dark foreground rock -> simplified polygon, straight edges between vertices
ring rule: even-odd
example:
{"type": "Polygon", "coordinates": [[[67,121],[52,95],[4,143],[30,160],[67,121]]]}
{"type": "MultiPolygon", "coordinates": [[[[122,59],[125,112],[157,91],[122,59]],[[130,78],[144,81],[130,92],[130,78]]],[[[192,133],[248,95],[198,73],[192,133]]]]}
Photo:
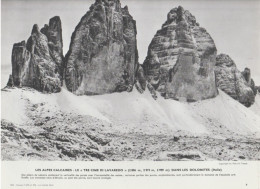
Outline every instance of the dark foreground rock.
{"type": "Polygon", "coordinates": [[[96,2],[91,6],[89,11],[83,16],[72,35],[71,40],[70,49],[66,56],[66,62],[67,66],[65,79],[68,90],[80,95],[84,94],[91,95],[127,91],[131,91],[134,84],[136,71],[138,62],[138,57],[136,41],[136,24],[129,12],[127,7],[121,8],[120,0],[96,0],[96,2]]]}
{"type": "Polygon", "coordinates": [[[142,92],[145,91],[147,83],[146,80],[144,73],[144,71],[142,65],[138,64],[136,75],[135,79],[136,79],[135,85],[137,89],[140,93],[144,93],[142,92]]]}
{"type": "Polygon", "coordinates": [[[12,55],[12,74],[10,77],[7,86],[15,86],[22,87],[24,86],[31,87],[42,92],[59,92],[61,89],[61,82],[63,66],[62,43],[61,28],[61,22],[59,17],[55,17],[50,20],[50,26],[45,26],[44,34],[40,31],[37,24],[34,25],[30,36],[27,42],[23,41],[19,43],[15,43],[13,46],[12,55]]]}
{"type": "Polygon", "coordinates": [[[189,11],[185,10],[181,7],[172,9],[168,14],[167,20],[157,32],[149,46],[148,53],[143,65],[145,75],[149,83],[166,98],[170,98],[178,100],[191,101],[195,101],[214,97],[218,94],[215,82],[214,68],[216,60],[216,53],[217,51],[213,40],[204,28],[200,27],[195,18],[189,11]]]}
{"type": "Polygon", "coordinates": [[[251,87],[251,81],[250,70],[247,69],[242,73],[238,70],[234,62],[229,56],[224,54],[221,54],[217,56],[217,62],[215,68],[216,79],[218,88],[219,88],[236,100],[248,107],[252,105],[254,103],[255,97],[254,92],[251,87]]]}
{"type": "Polygon", "coordinates": [[[257,89],[255,85],[255,83],[251,76],[251,72],[249,68],[245,68],[243,72],[242,73],[242,74],[244,77],[247,83],[251,88],[254,93],[255,96],[257,93],[257,89]]]}
{"type": "Polygon", "coordinates": [[[255,89],[256,89],[259,94],[260,92],[260,86],[256,86],[255,89]]]}

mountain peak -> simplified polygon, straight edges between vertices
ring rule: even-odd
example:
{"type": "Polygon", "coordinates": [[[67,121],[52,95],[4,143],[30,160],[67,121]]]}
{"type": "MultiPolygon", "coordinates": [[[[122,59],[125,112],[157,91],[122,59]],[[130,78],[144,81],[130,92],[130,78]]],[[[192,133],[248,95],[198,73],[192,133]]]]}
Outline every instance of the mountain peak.
{"type": "Polygon", "coordinates": [[[216,61],[216,47],[213,40],[204,28],[199,27],[194,16],[188,11],[183,9],[183,7],[179,6],[170,10],[167,17],[167,21],[163,24],[161,29],[157,31],[149,46],[148,53],[143,65],[145,74],[149,83],[165,97],[177,100],[194,101],[215,97],[218,93],[215,83],[215,78],[213,68],[216,61]]]}
{"type": "Polygon", "coordinates": [[[76,94],[80,95],[84,94],[91,95],[127,91],[131,91],[135,81],[135,74],[138,62],[138,55],[136,37],[136,24],[129,12],[127,7],[122,8],[119,0],[97,0],[88,12],[84,15],[73,33],[69,51],[66,56],[66,61],[67,67],[65,80],[68,90],[76,94]]]}
{"type": "Polygon", "coordinates": [[[196,23],[196,18],[187,10],[186,10],[181,6],[177,6],[179,7],[176,7],[170,10],[170,11],[167,16],[167,20],[165,24],[163,25],[171,24],[173,23],[178,24],[180,22],[184,21],[189,24],[192,25],[198,25],[197,21],[196,23]]]}
{"type": "Polygon", "coordinates": [[[41,32],[39,30],[39,26],[36,24],[34,24],[32,29],[31,34],[37,33],[41,32]]]}

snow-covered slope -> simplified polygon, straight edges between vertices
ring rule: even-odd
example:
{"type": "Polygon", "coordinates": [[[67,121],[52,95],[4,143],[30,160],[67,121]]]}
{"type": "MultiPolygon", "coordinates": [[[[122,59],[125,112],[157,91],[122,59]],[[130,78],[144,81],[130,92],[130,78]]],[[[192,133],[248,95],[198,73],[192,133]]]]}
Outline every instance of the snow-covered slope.
{"type": "Polygon", "coordinates": [[[143,132],[156,134],[161,132],[165,133],[169,132],[172,133],[180,130],[195,134],[210,134],[217,126],[220,131],[223,127],[223,131],[228,130],[241,134],[260,133],[259,94],[256,100],[256,104],[250,109],[245,107],[225,94],[224,92],[220,91],[219,95],[215,98],[193,103],[180,102],[160,97],[155,101],[147,91],[142,95],[135,90],[130,93],[125,92],[95,96],[77,96],[64,89],[59,93],[53,94],[43,94],[31,89],[19,89],[8,89],[8,91],[2,91],[2,114],[2,118],[15,123],[19,123],[26,122],[26,112],[25,114],[26,103],[29,101],[34,104],[41,103],[48,107],[48,111],[41,111],[44,116],[53,115],[56,111],[60,111],[68,113],[74,113],[80,115],[88,115],[100,119],[109,123],[115,123],[115,129],[128,132],[141,130],[143,132]]]}
{"type": "Polygon", "coordinates": [[[258,93],[255,98],[255,102],[250,108],[253,112],[260,116],[260,93],[258,93]]]}
{"type": "Polygon", "coordinates": [[[215,98],[198,102],[191,104],[193,110],[196,114],[209,120],[216,123],[217,121],[221,125],[232,131],[242,134],[254,133],[255,132],[260,133],[260,116],[256,114],[257,111],[255,112],[248,108],[244,106],[229,96],[225,93],[219,89],[219,95],[215,98]]]}
{"type": "Polygon", "coordinates": [[[130,93],[126,92],[95,96],[77,96],[69,92],[64,88],[60,93],[52,94],[43,94],[35,90],[27,88],[3,89],[1,97],[2,102],[1,141],[2,160],[123,160],[242,160],[259,160],[260,128],[259,103],[259,95],[256,100],[256,104],[250,108],[245,107],[222,92],[215,98],[193,103],[181,102],[163,98],[159,96],[155,101],[147,91],[142,95],[135,90],[130,93]]]}

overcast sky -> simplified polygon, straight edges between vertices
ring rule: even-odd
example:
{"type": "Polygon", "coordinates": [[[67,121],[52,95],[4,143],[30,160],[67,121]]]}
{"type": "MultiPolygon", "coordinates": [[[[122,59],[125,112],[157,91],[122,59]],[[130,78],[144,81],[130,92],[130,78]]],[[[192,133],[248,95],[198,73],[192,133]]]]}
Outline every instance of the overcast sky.
{"type": "MultiPolygon", "coordinates": [[[[214,40],[219,53],[225,53],[230,55],[241,71],[246,67],[251,68],[252,76],[258,86],[260,83],[260,0],[238,0],[240,1],[232,0],[228,1],[220,0],[216,1],[208,0],[201,1],[195,0],[183,0],[179,1],[175,0],[121,0],[122,6],[128,5],[129,11],[137,23],[137,36],[139,56],[139,61],[141,64],[146,57],[148,46],[156,32],[166,20],[167,14],[171,9],[180,5],[191,12],[196,18],[200,25],[208,31],[214,40]]],[[[27,40],[30,35],[33,24],[37,23],[40,28],[52,17],[57,15],[60,16],[62,23],[64,50],[64,55],[67,51],[69,46],[71,35],[81,18],[89,9],[90,5],[94,3],[94,0],[2,0],[1,15],[1,38],[2,42],[1,47],[1,58],[2,78],[1,87],[5,86],[8,76],[11,72],[11,53],[13,43],[19,42],[23,40],[27,40]]]]}

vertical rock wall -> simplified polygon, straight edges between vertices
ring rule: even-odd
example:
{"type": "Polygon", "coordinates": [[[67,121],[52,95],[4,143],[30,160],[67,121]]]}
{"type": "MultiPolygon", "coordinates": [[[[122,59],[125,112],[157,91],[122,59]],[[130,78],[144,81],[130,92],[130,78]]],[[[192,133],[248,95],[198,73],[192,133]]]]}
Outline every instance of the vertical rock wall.
{"type": "Polygon", "coordinates": [[[24,86],[31,87],[43,92],[59,92],[61,89],[62,74],[64,66],[63,66],[62,43],[61,22],[59,17],[55,17],[50,20],[50,26],[46,25],[45,28],[40,31],[37,24],[34,25],[30,36],[27,42],[23,41],[19,43],[15,43],[13,46],[12,55],[12,74],[9,79],[8,84],[10,86],[17,86],[21,87],[24,86]]]}
{"type": "Polygon", "coordinates": [[[72,35],[71,40],[70,49],[66,56],[66,75],[65,79],[67,88],[74,93],[80,95],[84,94],[91,95],[125,91],[131,91],[135,80],[135,74],[138,62],[138,57],[136,41],[136,24],[129,12],[127,7],[123,8],[122,9],[119,0],[96,0],[96,2],[91,6],[89,11],[82,18],[72,35]]]}
{"type": "Polygon", "coordinates": [[[216,53],[217,51],[213,40],[204,28],[199,27],[199,25],[196,21],[195,17],[181,7],[172,9],[168,14],[167,20],[157,32],[149,46],[148,53],[143,66],[146,77],[149,83],[166,98],[170,98],[178,100],[191,101],[195,101],[214,97],[218,94],[215,82],[214,68],[216,60],[216,53]]]}

